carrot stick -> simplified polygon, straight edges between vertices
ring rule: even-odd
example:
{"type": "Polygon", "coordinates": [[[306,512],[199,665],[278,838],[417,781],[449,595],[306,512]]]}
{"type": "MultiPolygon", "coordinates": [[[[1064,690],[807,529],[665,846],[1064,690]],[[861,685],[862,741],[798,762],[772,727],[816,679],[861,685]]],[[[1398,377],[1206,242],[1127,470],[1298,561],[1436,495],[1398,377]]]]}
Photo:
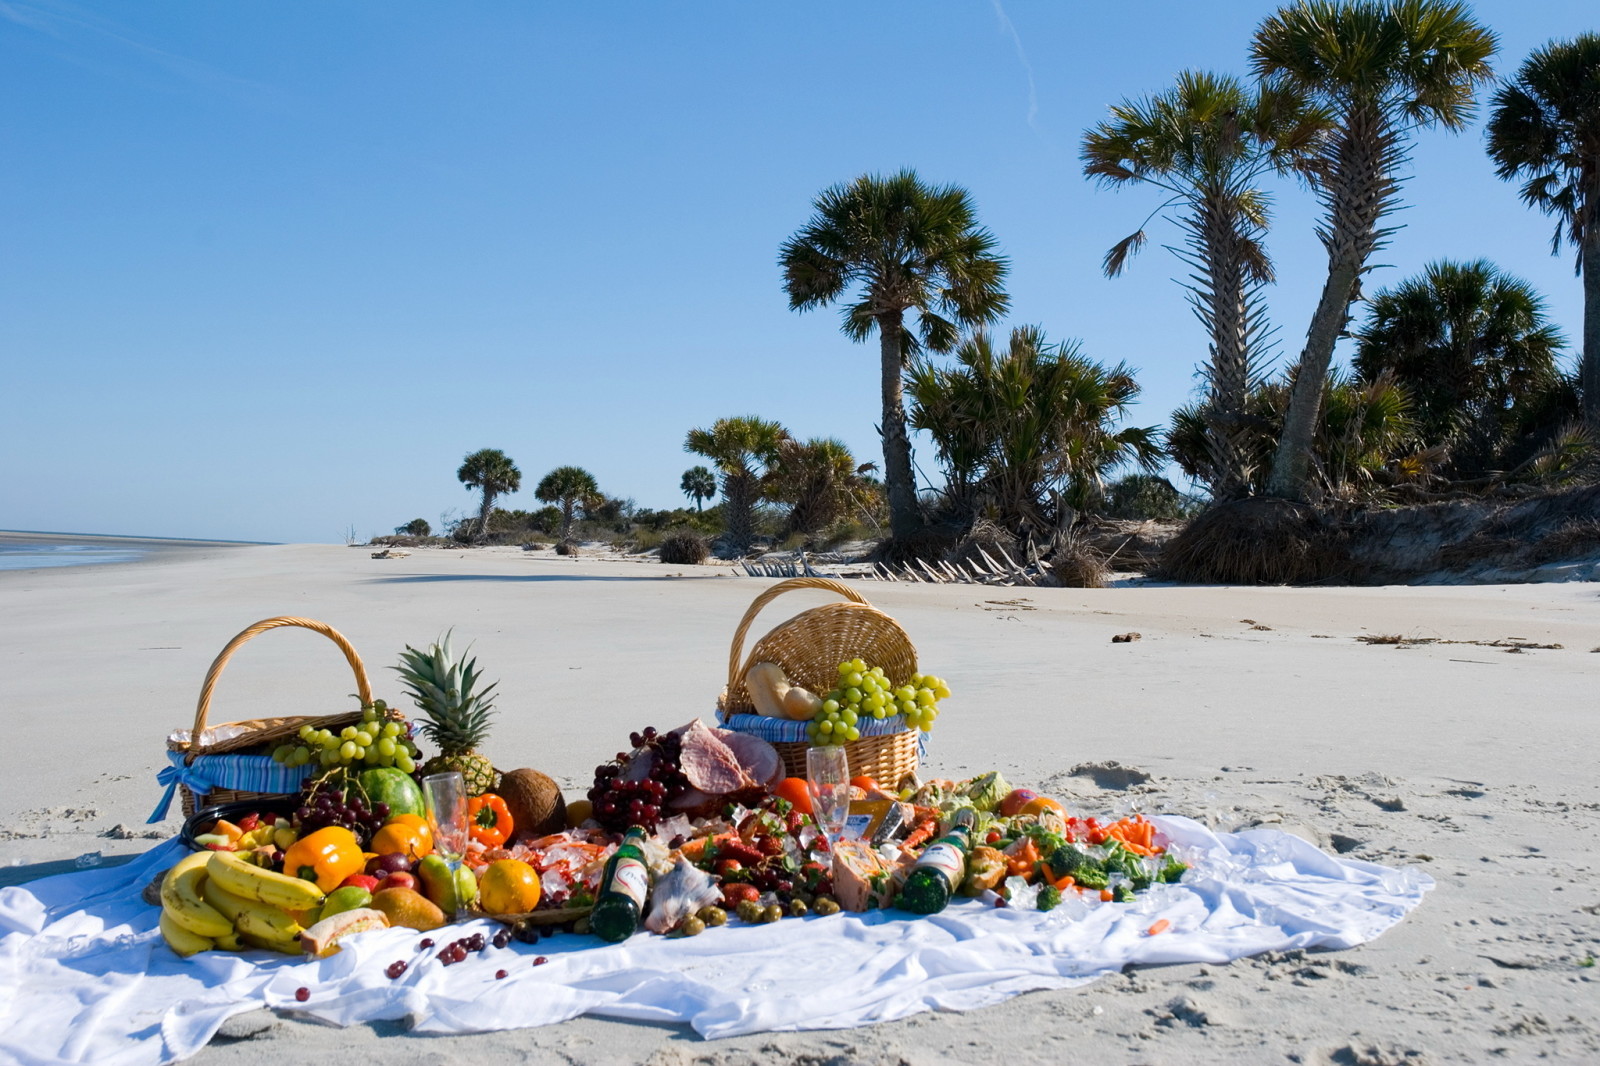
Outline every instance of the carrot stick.
{"type": "Polygon", "coordinates": [[[1165,919],[1161,919],[1150,926],[1147,931],[1146,935],[1150,936],[1154,936],[1164,932],[1170,928],[1170,922],[1165,919]]]}

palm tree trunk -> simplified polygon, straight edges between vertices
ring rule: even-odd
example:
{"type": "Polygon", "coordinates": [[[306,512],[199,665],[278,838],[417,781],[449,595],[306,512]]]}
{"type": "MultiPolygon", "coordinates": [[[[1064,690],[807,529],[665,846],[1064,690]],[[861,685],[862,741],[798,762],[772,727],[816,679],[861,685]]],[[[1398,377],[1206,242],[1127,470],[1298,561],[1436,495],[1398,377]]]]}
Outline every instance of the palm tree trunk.
{"type": "Polygon", "coordinates": [[[574,509],[574,502],[571,497],[562,499],[562,524],[560,538],[564,543],[567,539],[572,522],[574,509]]]}
{"type": "Polygon", "coordinates": [[[876,315],[880,338],[882,414],[885,483],[890,513],[891,538],[898,541],[910,538],[921,526],[912,470],[910,447],[903,404],[904,344],[902,311],[896,310],[876,315]]]}
{"type": "Polygon", "coordinates": [[[1590,193],[1591,202],[1583,247],[1581,267],[1584,291],[1583,350],[1580,368],[1580,384],[1584,423],[1596,440],[1600,440],[1600,188],[1590,193]]]}
{"type": "Polygon", "coordinates": [[[1249,494],[1244,449],[1240,440],[1248,394],[1251,361],[1245,269],[1238,246],[1237,219],[1207,218],[1204,230],[1206,258],[1203,268],[1209,276],[1209,323],[1211,327],[1210,412],[1207,421],[1207,445],[1216,479],[1211,486],[1214,499],[1222,502],[1249,494]]]}
{"type": "Polygon", "coordinates": [[[1299,501],[1304,499],[1327,374],[1338,338],[1345,329],[1367,259],[1380,243],[1379,220],[1392,203],[1398,187],[1391,168],[1398,163],[1399,139],[1382,113],[1368,106],[1348,113],[1334,149],[1334,165],[1323,194],[1329,206],[1329,218],[1319,234],[1329,255],[1329,273],[1308,331],[1306,344],[1294,374],[1293,390],[1267,487],[1268,495],[1299,501]]]}
{"type": "Polygon", "coordinates": [[[722,482],[726,506],[724,518],[732,551],[737,556],[742,556],[748,551],[753,540],[754,530],[753,506],[755,494],[754,477],[748,472],[726,474],[722,482]]]}
{"type": "Polygon", "coordinates": [[[479,519],[479,540],[486,540],[489,533],[489,522],[495,493],[486,486],[483,493],[479,519]]]}

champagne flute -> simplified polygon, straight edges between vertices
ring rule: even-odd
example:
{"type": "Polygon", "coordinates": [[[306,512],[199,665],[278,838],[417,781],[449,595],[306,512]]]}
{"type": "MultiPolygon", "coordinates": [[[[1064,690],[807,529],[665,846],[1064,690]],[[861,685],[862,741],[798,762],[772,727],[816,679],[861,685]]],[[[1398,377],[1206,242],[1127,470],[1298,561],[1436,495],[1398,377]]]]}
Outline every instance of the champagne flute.
{"type": "MultiPolygon", "coordinates": [[[[428,820],[434,837],[435,851],[448,864],[453,884],[457,881],[469,838],[468,805],[463,774],[457,772],[449,772],[425,777],[421,783],[428,820]]],[[[453,917],[459,917],[461,908],[457,912],[453,917]]]]}
{"type": "Polygon", "coordinates": [[[813,812],[819,827],[827,836],[830,846],[838,842],[843,832],[849,814],[850,792],[848,760],[843,745],[811,746],[807,752],[807,776],[809,788],[813,798],[813,812]]]}

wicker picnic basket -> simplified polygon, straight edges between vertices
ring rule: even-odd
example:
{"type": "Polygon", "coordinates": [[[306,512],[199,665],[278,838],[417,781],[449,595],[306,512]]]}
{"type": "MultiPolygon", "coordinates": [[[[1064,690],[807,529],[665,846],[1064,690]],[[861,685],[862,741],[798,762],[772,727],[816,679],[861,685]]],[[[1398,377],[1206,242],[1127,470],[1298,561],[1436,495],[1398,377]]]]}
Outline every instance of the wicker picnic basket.
{"type": "Polygon", "coordinates": [[[296,736],[302,725],[337,729],[361,721],[362,709],[373,703],[368,677],[360,656],[341,633],[321,621],[283,616],[258,621],[235,636],[216,657],[204,678],[193,726],[186,740],[168,738],[169,766],[158,778],[169,789],[151,822],[163,819],[174,788],[181,792],[182,811],[187,818],[200,806],[280,798],[297,793],[313,767],[283,767],[266,754],[251,753],[296,736]],[[359,704],[354,710],[323,716],[290,716],[242,720],[211,727],[224,736],[213,741],[204,740],[214,689],[226,664],[243,644],[266,631],[285,627],[301,627],[326,636],[340,649],[355,675],[359,704]]]}
{"type": "MultiPolygon", "coordinates": [[[[881,666],[894,685],[904,685],[916,671],[916,651],[908,636],[896,621],[845,584],[828,578],[802,577],[780,581],[757,596],[743,616],[731,643],[727,687],[718,699],[719,719],[725,727],[762,736],[774,744],[789,776],[806,777],[806,722],[759,717],[745,685],[745,675],[756,662],[779,663],[790,681],[821,695],[836,686],[839,663],[858,657],[875,666],[881,666]],[[799,589],[816,589],[835,593],[847,601],[810,608],[774,627],[754,644],[748,656],[740,660],[745,640],[756,615],[776,597],[799,589]]],[[[891,786],[917,769],[920,733],[898,715],[879,720],[862,720],[863,736],[845,745],[851,775],[866,775],[891,786]]]]}

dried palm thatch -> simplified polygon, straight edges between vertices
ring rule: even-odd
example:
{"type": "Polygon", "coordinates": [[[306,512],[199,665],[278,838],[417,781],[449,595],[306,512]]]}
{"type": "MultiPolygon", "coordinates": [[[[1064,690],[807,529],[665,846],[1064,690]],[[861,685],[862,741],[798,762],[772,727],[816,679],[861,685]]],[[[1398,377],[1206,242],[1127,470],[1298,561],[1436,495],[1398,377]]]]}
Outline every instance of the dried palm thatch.
{"type": "Polygon", "coordinates": [[[698,565],[704,563],[709,555],[709,548],[704,538],[689,530],[680,530],[669,534],[663,539],[659,547],[659,558],[662,563],[674,565],[698,565]]]}
{"type": "Polygon", "coordinates": [[[1109,586],[1111,571],[1105,556],[1085,541],[1075,538],[1059,547],[1050,560],[1048,572],[1062,587],[1075,588],[1104,588],[1109,586]]]}
{"type": "Polygon", "coordinates": [[[1267,497],[1254,497],[1215,505],[1197,517],[1165,546],[1161,557],[1160,576],[1174,580],[1197,583],[1261,585],[1313,583],[1343,576],[1349,567],[1342,532],[1328,517],[1305,505],[1267,497]]]}
{"type": "Polygon", "coordinates": [[[1016,558],[1022,557],[1021,545],[1017,537],[995,523],[985,518],[978,518],[973,523],[969,531],[959,540],[951,551],[948,561],[958,564],[982,564],[984,553],[995,560],[1003,554],[1016,558]]]}

